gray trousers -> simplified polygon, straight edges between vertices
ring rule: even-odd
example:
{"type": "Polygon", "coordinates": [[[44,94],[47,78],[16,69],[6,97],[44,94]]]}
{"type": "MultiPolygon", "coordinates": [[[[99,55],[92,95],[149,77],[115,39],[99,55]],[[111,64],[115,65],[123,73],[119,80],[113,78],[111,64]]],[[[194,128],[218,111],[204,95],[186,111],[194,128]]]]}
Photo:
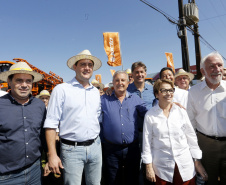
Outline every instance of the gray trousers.
{"type": "Polygon", "coordinates": [[[209,138],[199,133],[197,133],[198,141],[199,146],[203,153],[203,156],[201,161],[204,167],[207,172],[209,179],[207,183],[205,184],[210,185],[217,185],[218,183],[218,177],[220,177],[220,180],[222,185],[226,185],[226,141],[221,141],[209,138]]]}

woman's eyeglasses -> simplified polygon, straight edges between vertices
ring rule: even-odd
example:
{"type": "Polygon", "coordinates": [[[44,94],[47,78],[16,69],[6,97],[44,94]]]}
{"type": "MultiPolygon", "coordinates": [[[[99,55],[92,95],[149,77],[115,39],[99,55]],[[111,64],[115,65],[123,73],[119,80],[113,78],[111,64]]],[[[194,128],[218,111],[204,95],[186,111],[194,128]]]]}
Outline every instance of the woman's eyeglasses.
{"type": "Polygon", "coordinates": [[[168,91],[169,94],[173,94],[175,92],[175,88],[170,88],[172,89],[160,89],[160,92],[164,95],[168,94],[167,93],[168,91]]]}

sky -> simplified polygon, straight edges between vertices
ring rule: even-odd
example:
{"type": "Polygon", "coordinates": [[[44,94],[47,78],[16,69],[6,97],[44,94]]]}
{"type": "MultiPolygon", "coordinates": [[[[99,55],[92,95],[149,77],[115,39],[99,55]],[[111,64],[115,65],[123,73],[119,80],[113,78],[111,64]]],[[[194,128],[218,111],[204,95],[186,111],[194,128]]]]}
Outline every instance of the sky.
{"type": "MultiPolygon", "coordinates": [[[[173,53],[174,64],[176,69],[182,67],[181,46],[181,42],[177,35],[177,29],[176,25],[171,23],[162,15],[139,0],[116,0],[112,1],[106,0],[0,0],[0,23],[1,27],[0,36],[0,61],[13,61],[14,58],[21,58],[26,60],[31,64],[48,73],[51,71],[63,78],[65,82],[70,80],[75,76],[75,72],[67,67],[66,63],[69,58],[76,55],[85,49],[89,49],[91,53],[102,61],[102,67],[93,73],[92,80],[96,74],[102,74],[102,83],[106,84],[112,80],[110,69],[116,70],[122,70],[122,66],[116,67],[107,66],[107,57],[103,44],[103,32],[119,32],[122,58],[124,70],[131,67],[132,63],[137,61],[141,61],[145,63],[147,67],[147,73],[155,73],[160,71],[162,67],[166,67],[166,59],[165,52],[169,52],[173,53]]],[[[209,43],[222,55],[226,58],[226,0],[195,0],[199,10],[199,34],[209,43]]],[[[174,0],[147,0],[147,1],[165,12],[177,21],[179,16],[178,9],[178,1],[174,0]]],[[[190,65],[195,65],[195,53],[194,36],[188,30],[188,41],[190,65]]],[[[213,51],[201,41],[201,56],[203,57],[213,51]]],[[[189,2],[184,0],[184,5],[189,2]]]]}

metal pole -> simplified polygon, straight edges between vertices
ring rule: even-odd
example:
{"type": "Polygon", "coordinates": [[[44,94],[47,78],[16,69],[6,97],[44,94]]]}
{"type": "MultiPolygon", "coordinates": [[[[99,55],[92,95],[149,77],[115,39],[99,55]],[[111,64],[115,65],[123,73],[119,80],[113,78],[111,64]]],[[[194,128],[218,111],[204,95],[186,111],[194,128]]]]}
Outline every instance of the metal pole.
{"type": "Polygon", "coordinates": [[[196,63],[197,77],[196,75],[197,79],[201,79],[202,75],[200,70],[201,54],[200,44],[199,35],[198,24],[194,24],[194,32],[195,30],[194,34],[195,46],[196,59],[196,63]]]}

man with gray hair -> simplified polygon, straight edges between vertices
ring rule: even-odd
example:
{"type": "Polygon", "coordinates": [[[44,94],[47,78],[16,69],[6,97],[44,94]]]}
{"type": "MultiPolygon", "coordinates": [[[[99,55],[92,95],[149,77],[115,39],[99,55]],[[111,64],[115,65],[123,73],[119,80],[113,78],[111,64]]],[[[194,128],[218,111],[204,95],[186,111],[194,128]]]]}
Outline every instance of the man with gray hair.
{"type": "Polygon", "coordinates": [[[226,184],[226,118],[226,81],[222,81],[222,75],[224,67],[224,63],[220,53],[214,52],[208,55],[202,59],[201,64],[201,71],[205,79],[200,83],[192,87],[189,92],[187,109],[189,117],[194,128],[197,132],[198,142],[200,147],[203,152],[202,163],[207,172],[208,176],[208,185],[214,185],[218,184],[218,177],[220,177],[221,184],[226,184]]]}
{"type": "Polygon", "coordinates": [[[143,100],[136,95],[128,92],[127,89],[129,82],[128,74],[124,71],[116,71],[113,77],[113,82],[114,90],[112,96],[104,95],[101,98],[101,103],[103,119],[102,123],[103,149],[103,156],[106,167],[108,177],[107,180],[109,185],[118,184],[124,184],[135,185],[139,184],[139,177],[140,157],[139,142],[138,119],[138,115],[143,117],[148,110],[143,100]]]}

